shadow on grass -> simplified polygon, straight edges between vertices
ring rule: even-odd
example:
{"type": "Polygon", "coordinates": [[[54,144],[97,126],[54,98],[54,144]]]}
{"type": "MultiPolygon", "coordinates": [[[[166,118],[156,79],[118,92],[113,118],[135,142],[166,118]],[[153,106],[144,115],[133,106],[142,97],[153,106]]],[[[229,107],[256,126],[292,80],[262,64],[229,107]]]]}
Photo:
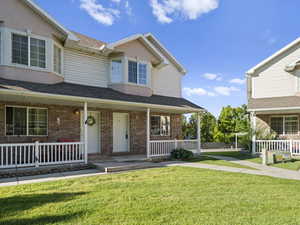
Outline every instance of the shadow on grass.
{"type": "Polygon", "coordinates": [[[75,212],[77,213],[72,213],[61,215],[41,216],[30,218],[10,219],[8,219],[0,220],[0,225],[35,225],[54,224],[59,224],[66,221],[71,220],[84,214],[83,212],[75,212]]]}
{"type": "MultiPolygon", "coordinates": [[[[6,221],[5,217],[12,216],[21,212],[27,210],[34,208],[39,207],[45,204],[51,203],[55,203],[65,201],[63,202],[68,201],[73,199],[77,196],[79,196],[87,193],[83,192],[77,192],[75,193],[60,193],[38,194],[22,195],[18,195],[10,197],[0,198],[0,224],[13,224],[15,224],[13,223],[7,223],[10,222],[11,221],[6,221]],[[3,223],[4,220],[6,223],[3,223]]],[[[35,219],[47,219],[47,216],[43,216],[35,219]]],[[[59,218],[64,216],[57,216],[57,219],[61,219],[59,218]]],[[[31,222],[27,222],[26,224],[31,224],[31,222]]],[[[67,215],[66,215],[67,218],[69,216],[67,215]]],[[[15,223],[16,224],[20,224],[20,223],[19,223],[15,223]]],[[[22,224],[26,223],[21,223],[22,224]]]]}
{"type": "Polygon", "coordinates": [[[235,158],[241,160],[245,160],[254,159],[258,158],[258,156],[254,156],[251,154],[247,152],[237,151],[229,151],[227,152],[205,152],[204,154],[207,156],[222,156],[235,158]]]}

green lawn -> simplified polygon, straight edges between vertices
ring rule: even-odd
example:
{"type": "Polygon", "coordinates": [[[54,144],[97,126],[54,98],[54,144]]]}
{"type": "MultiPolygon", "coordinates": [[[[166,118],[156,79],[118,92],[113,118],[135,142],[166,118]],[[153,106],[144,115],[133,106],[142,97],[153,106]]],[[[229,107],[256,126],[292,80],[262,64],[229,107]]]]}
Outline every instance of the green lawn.
{"type": "Polygon", "coordinates": [[[240,164],[230,162],[223,160],[216,159],[208,156],[203,155],[203,156],[198,157],[188,161],[191,162],[201,163],[214,165],[225,166],[238,168],[255,169],[255,168],[250,167],[242,165],[238,165],[240,164]]]}
{"type": "Polygon", "coordinates": [[[102,175],[91,177],[45,183],[0,188],[0,224],[12,225],[25,224],[86,224],[91,225],[95,224],[132,225],[207,225],[259,225],[300,224],[299,210],[300,192],[300,181],[281,179],[268,177],[191,168],[174,167],[134,171],[126,173],[102,175]]]}
{"type": "MultiPolygon", "coordinates": [[[[236,158],[243,160],[251,161],[252,162],[261,164],[262,163],[262,159],[258,157],[254,157],[250,154],[243,153],[239,152],[208,152],[210,153],[205,153],[205,155],[213,155],[226,156],[236,158]]],[[[300,168],[300,160],[295,160],[291,162],[281,163],[272,164],[271,166],[285,169],[298,171],[300,168]]]]}

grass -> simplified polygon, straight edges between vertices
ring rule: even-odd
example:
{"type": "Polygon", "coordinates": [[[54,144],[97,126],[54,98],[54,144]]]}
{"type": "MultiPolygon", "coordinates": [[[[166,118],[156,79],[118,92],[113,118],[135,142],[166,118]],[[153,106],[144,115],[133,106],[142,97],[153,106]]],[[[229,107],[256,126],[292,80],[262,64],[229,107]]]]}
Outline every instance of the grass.
{"type": "Polygon", "coordinates": [[[203,156],[198,157],[188,161],[190,162],[201,163],[213,165],[225,166],[237,168],[254,169],[256,169],[251,167],[246,166],[231,162],[223,160],[216,159],[208,156],[203,155],[203,156]]]}
{"type": "Polygon", "coordinates": [[[92,225],[96,224],[129,225],[203,225],[226,225],[237,224],[249,225],[300,224],[299,210],[300,192],[300,181],[281,179],[269,177],[192,168],[174,167],[168,167],[128,172],[128,173],[113,174],[43,183],[0,188],[0,224],[13,225],[26,224],[87,224],[92,225]]]}
{"type": "MultiPolygon", "coordinates": [[[[262,159],[259,157],[254,157],[250,154],[240,152],[236,152],[230,151],[232,152],[227,151],[229,152],[214,152],[204,153],[207,155],[211,155],[226,156],[236,158],[243,160],[246,160],[252,162],[261,164],[262,163],[262,159]]],[[[284,169],[293,170],[298,171],[300,168],[300,160],[295,160],[293,161],[284,163],[280,163],[272,164],[271,166],[284,169]]]]}

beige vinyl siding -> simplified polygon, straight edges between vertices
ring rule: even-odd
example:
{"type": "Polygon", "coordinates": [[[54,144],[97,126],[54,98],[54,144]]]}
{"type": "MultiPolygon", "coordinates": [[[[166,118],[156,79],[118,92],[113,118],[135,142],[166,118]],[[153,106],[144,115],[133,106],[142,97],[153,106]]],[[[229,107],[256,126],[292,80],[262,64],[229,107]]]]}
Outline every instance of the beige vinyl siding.
{"type": "Polygon", "coordinates": [[[160,69],[153,69],[152,72],[152,85],[153,93],[157,95],[169,96],[174,97],[182,97],[181,90],[182,75],[173,64],[170,64],[160,69]]]}
{"type": "Polygon", "coordinates": [[[64,52],[64,69],[65,81],[67,82],[93,86],[102,87],[107,87],[108,81],[108,73],[109,63],[107,58],[103,56],[90,56],[76,51],[66,50],[64,52]]]}
{"type": "Polygon", "coordinates": [[[300,91],[299,86],[299,75],[300,75],[299,71],[295,71],[290,73],[285,71],[285,67],[290,64],[300,59],[300,48],[294,48],[287,52],[282,56],[275,59],[263,68],[260,73],[256,76],[252,77],[252,97],[255,98],[281,97],[286,96],[292,96],[296,94],[296,93],[300,91]]]}

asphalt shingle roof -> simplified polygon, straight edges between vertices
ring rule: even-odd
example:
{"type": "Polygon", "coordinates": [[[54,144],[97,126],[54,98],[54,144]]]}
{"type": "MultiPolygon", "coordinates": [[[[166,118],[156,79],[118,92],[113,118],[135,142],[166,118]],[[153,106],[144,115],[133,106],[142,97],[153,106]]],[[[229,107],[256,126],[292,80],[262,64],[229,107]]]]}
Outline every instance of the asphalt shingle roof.
{"type": "Polygon", "coordinates": [[[83,97],[99,99],[112,100],[131,102],[151,104],[188,108],[203,109],[203,108],[183,98],[170,97],[158,95],[153,95],[149,97],[125,94],[114,90],[110,88],[95,87],[76,84],[68,83],[64,82],[55,84],[45,84],[29,82],[21,81],[11,80],[0,78],[0,88],[18,91],[38,92],[42,93],[62,95],[78,97],[83,97]]]}

